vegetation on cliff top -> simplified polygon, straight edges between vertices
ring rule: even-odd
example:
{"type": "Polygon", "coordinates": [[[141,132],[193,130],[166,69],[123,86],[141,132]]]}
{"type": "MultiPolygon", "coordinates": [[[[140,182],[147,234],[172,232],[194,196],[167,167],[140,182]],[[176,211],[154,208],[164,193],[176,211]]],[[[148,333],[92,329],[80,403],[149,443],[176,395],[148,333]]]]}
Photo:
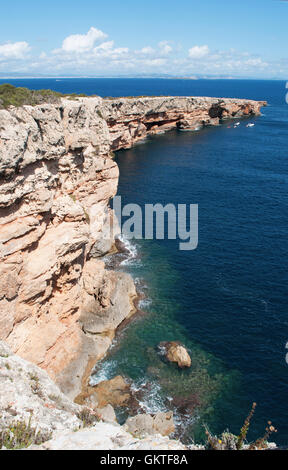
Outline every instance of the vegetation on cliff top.
{"type": "Polygon", "coordinates": [[[74,99],[74,98],[88,96],[83,94],[62,94],[58,92],[51,90],[47,89],[39,90],[32,90],[22,87],[15,87],[7,82],[6,84],[0,85],[0,109],[6,108],[12,105],[17,107],[25,105],[30,105],[34,106],[38,104],[49,103],[56,104],[60,102],[60,98],[63,97],[74,99]]]}
{"type": "MultiPolygon", "coordinates": [[[[25,105],[29,105],[33,106],[45,103],[56,104],[60,104],[60,98],[67,98],[72,100],[81,97],[88,97],[88,95],[82,93],[80,94],[73,93],[69,94],[64,94],[48,89],[35,90],[31,90],[27,88],[21,87],[16,87],[8,83],[0,85],[0,109],[7,108],[10,106],[14,106],[19,107],[25,105]]],[[[156,96],[144,96],[133,96],[123,97],[126,99],[143,98],[147,97],[152,98],[156,96]]],[[[103,99],[112,100],[118,99],[115,97],[106,97],[103,99]]],[[[92,98],[98,95],[91,95],[92,98]]]]}

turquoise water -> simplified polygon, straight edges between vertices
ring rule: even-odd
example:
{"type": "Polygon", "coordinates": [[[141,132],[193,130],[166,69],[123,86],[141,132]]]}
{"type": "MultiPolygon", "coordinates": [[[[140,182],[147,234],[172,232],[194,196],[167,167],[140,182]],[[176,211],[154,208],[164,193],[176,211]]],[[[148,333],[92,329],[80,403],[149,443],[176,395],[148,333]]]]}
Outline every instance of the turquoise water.
{"type": "Polygon", "coordinates": [[[270,104],[259,118],[254,118],[255,128],[247,129],[243,122],[238,129],[228,129],[228,124],[196,133],[173,132],[152,138],[131,150],[118,152],[117,160],[120,168],[119,194],[123,199],[123,203],[134,202],[142,206],[146,203],[199,203],[199,247],[193,252],[178,251],[178,241],[146,241],[136,242],[139,257],[124,267],[137,278],[143,279],[147,287],[147,295],[152,301],[145,316],[138,319],[121,334],[121,340],[109,355],[110,373],[126,375],[138,383],[150,384],[143,392],[144,410],[173,409],[182,426],[179,432],[186,439],[202,440],[204,422],[217,434],[228,428],[237,434],[253,402],[258,404],[249,435],[251,440],[263,435],[267,420],[271,420],[278,429],[277,442],[283,444],[288,442],[286,397],[288,382],[285,345],[287,341],[287,253],[286,246],[287,224],[287,124],[288,112],[279,82],[271,85],[278,94],[266,96],[270,104]],[[179,339],[191,350],[193,367],[188,371],[179,371],[173,366],[165,364],[157,352],[158,342],[179,339]]]}
{"type": "MultiPolygon", "coordinates": [[[[119,374],[132,379],[141,407],[136,411],[151,412],[173,410],[178,424],[177,435],[189,442],[193,439],[198,441],[204,438],[203,421],[207,424],[214,423],[216,414],[231,408],[227,401],[215,408],[217,397],[226,397],[238,390],[241,379],[238,371],[229,369],[216,357],[189,336],[181,318],[183,311],[183,285],[182,277],[174,265],[173,254],[159,244],[148,241],[137,242],[137,257],[131,259],[119,268],[132,274],[140,292],[145,293],[145,298],[140,304],[143,313],[134,317],[131,321],[118,335],[112,349],[105,360],[97,365],[92,384],[119,374]],[[157,347],[160,341],[182,341],[189,350],[192,360],[191,369],[181,370],[173,364],[166,364],[157,347]]],[[[118,416],[125,420],[127,413],[122,411],[118,416]]],[[[131,414],[136,414],[132,409],[131,414]]]]}
{"type": "Polygon", "coordinates": [[[179,424],[178,432],[186,439],[202,440],[204,422],[216,434],[228,428],[237,434],[253,402],[258,404],[248,438],[253,439],[263,435],[267,420],[271,420],[278,429],[276,441],[281,444],[288,444],[288,413],[286,402],[288,383],[288,368],[285,359],[288,338],[287,295],[287,257],[288,107],[285,101],[285,83],[280,81],[219,80],[95,79],[71,79],[58,82],[54,80],[18,80],[11,83],[32,88],[50,88],[65,92],[97,93],[102,96],[159,95],[198,95],[260,99],[268,100],[269,106],[263,109],[263,116],[252,119],[256,126],[248,130],[243,123],[236,129],[225,124],[216,128],[208,128],[195,133],[174,131],[152,138],[130,150],[118,152],[117,159],[120,169],[119,194],[125,203],[189,203],[199,204],[199,246],[194,252],[178,251],[178,241],[135,241],[137,254],[119,268],[130,271],[147,297],[143,305],[144,314],[136,316],[119,334],[116,342],[101,367],[96,379],[110,378],[116,374],[123,374],[132,380],[143,410],[173,409],[179,424]],[[182,371],[165,363],[157,349],[158,342],[179,339],[189,348],[192,358],[192,369],[182,371]]]}

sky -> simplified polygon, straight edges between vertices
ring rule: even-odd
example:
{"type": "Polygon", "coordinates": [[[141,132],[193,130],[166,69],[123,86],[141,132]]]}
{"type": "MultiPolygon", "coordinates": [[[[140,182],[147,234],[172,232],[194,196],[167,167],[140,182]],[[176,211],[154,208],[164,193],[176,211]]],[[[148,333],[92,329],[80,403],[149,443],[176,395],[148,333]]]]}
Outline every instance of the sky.
{"type": "Polygon", "coordinates": [[[25,76],[126,76],[167,75],[179,77],[214,76],[256,78],[275,78],[288,79],[288,1],[282,0],[177,0],[105,0],[52,0],[48,2],[13,0],[13,2],[1,2],[0,35],[0,75],[21,74],[25,76]]]}

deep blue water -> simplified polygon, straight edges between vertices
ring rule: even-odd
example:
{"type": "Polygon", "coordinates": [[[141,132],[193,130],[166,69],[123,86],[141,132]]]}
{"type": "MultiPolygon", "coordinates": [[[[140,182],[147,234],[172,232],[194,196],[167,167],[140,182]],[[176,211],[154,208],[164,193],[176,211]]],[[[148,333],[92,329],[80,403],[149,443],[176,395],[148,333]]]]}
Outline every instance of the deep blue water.
{"type": "Polygon", "coordinates": [[[112,97],[123,96],[139,96],[143,95],[154,96],[166,95],[181,96],[207,96],[258,99],[264,99],[271,94],[284,104],[285,86],[284,82],[279,82],[255,80],[188,80],[166,79],[118,79],[108,78],[90,79],[76,78],[64,79],[0,79],[0,84],[9,82],[15,86],[27,87],[33,89],[51,89],[63,93],[84,93],[88,95],[96,94],[103,97],[112,96],[112,97]]]}
{"type": "Polygon", "coordinates": [[[196,403],[201,402],[202,406],[194,410],[195,419],[190,423],[189,434],[201,438],[201,423],[206,422],[213,432],[220,432],[228,428],[237,434],[254,400],[258,404],[248,437],[252,439],[263,435],[267,420],[271,420],[278,430],[275,440],[282,444],[288,443],[288,410],[286,402],[288,386],[288,367],[285,361],[285,346],[288,340],[287,273],[287,258],[288,106],[285,102],[285,83],[280,81],[120,79],[64,79],[60,80],[8,80],[17,85],[106,96],[155,95],[197,95],[259,99],[268,100],[269,106],[263,109],[263,116],[251,119],[257,125],[249,129],[242,123],[237,129],[229,128],[227,122],[216,128],[207,128],[198,132],[172,132],[152,138],[130,150],[118,152],[117,159],[120,169],[119,193],[125,203],[189,203],[199,204],[199,244],[196,251],[178,251],[178,241],[157,240],[136,242],[139,257],[122,267],[146,284],[145,290],[152,303],[146,307],[147,314],[137,319],[120,334],[122,338],[102,364],[106,377],[122,372],[138,384],[143,380],[153,385],[156,397],[149,390],[150,406],[167,407],[166,397],[193,395],[196,403]],[[162,363],[155,349],[159,341],[182,340],[191,350],[193,365],[190,371],[179,371],[162,363]]]}

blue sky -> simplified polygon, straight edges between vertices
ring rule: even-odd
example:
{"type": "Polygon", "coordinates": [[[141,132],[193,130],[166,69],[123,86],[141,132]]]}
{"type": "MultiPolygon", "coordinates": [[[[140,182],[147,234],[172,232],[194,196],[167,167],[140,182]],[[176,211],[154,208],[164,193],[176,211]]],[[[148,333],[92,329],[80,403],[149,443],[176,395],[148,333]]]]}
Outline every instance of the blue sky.
{"type": "Polygon", "coordinates": [[[143,1],[131,0],[81,0],[52,0],[44,3],[34,0],[26,2],[15,0],[11,2],[2,2],[0,25],[0,74],[18,73],[34,75],[40,74],[65,76],[70,74],[82,76],[153,74],[169,74],[177,76],[187,76],[202,75],[277,78],[288,78],[287,26],[288,12],[288,2],[279,0],[204,0],[200,1],[186,0],[147,0],[143,1]]]}

